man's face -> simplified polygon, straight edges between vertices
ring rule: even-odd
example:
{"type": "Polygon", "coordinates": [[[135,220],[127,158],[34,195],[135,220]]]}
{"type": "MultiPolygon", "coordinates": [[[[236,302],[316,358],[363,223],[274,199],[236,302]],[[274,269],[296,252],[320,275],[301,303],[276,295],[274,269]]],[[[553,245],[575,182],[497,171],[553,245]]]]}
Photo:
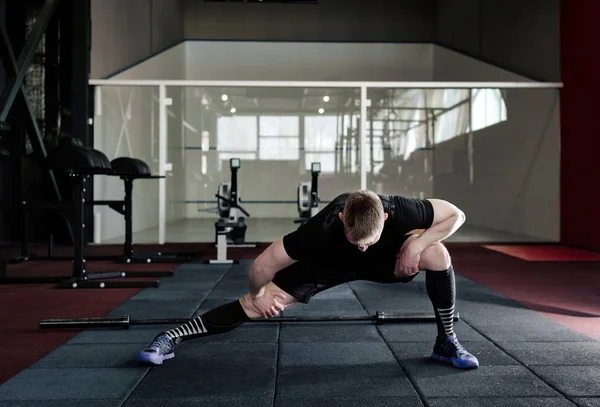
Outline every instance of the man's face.
{"type": "MultiPolygon", "coordinates": [[[[379,229],[371,238],[366,239],[360,243],[355,241],[351,233],[346,233],[346,237],[349,242],[357,247],[361,252],[365,252],[369,247],[375,244],[380,240],[383,231],[382,227],[380,231],[379,229]]],[[[343,213],[340,213],[339,216],[341,221],[343,222],[343,213]]],[[[384,221],[387,219],[388,215],[387,213],[384,213],[384,221]]]]}

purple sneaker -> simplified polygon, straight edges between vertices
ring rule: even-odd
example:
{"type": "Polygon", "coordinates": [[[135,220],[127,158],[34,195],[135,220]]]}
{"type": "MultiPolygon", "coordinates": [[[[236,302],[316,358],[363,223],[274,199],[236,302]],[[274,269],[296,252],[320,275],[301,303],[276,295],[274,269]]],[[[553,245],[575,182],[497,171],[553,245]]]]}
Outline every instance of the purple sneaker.
{"type": "Polygon", "coordinates": [[[431,357],[437,360],[443,361],[454,365],[455,367],[463,369],[470,369],[477,368],[479,365],[478,359],[464,349],[455,336],[447,336],[444,338],[437,338],[431,357]]]}
{"type": "Polygon", "coordinates": [[[155,337],[152,343],[145,349],[138,354],[138,362],[147,363],[155,365],[162,365],[164,360],[170,359],[174,357],[174,348],[179,342],[175,343],[171,338],[164,333],[161,333],[155,337]]]}

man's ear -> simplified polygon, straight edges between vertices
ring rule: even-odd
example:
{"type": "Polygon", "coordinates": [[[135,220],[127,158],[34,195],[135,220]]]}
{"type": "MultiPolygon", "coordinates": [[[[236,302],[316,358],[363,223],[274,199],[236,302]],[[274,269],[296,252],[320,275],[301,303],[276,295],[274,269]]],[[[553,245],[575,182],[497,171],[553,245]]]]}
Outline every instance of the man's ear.
{"type": "Polygon", "coordinates": [[[388,216],[388,213],[384,213],[384,221],[387,220],[388,216]]]}
{"type": "Polygon", "coordinates": [[[340,220],[343,222],[343,214],[341,211],[338,215],[340,220]]]}

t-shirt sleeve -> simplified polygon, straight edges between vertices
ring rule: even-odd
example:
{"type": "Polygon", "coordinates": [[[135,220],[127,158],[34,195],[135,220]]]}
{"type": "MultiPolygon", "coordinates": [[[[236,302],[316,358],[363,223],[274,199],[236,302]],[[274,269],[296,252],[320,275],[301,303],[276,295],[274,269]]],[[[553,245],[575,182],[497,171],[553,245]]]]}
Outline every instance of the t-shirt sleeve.
{"type": "Polygon", "coordinates": [[[290,258],[297,261],[301,260],[307,256],[311,252],[316,240],[315,235],[315,225],[314,218],[311,218],[308,222],[296,230],[288,234],[283,237],[283,245],[286,252],[290,258]]]}
{"type": "Polygon", "coordinates": [[[428,229],[433,224],[434,216],[433,206],[430,201],[422,199],[408,198],[400,196],[394,196],[399,213],[399,219],[405,224],[408,229],[408,231],[416,229],[428,229]]]}

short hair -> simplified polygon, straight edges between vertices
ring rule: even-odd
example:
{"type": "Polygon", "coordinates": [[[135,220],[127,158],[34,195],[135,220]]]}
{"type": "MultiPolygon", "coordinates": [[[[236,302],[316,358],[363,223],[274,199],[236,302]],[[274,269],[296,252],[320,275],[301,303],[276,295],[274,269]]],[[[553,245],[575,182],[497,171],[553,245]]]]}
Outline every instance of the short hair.
{"type": "Polygon", "coordinates": [[[384,218],[384,209],[381,200],[377,194],[368,190],[359,190],[351,193],[348,197],[343,210],[343,221],[346,233],[351,234],[355,243],[362,244],[371,243],[364,240],[372,238],[383,228],[384,218]]]}

